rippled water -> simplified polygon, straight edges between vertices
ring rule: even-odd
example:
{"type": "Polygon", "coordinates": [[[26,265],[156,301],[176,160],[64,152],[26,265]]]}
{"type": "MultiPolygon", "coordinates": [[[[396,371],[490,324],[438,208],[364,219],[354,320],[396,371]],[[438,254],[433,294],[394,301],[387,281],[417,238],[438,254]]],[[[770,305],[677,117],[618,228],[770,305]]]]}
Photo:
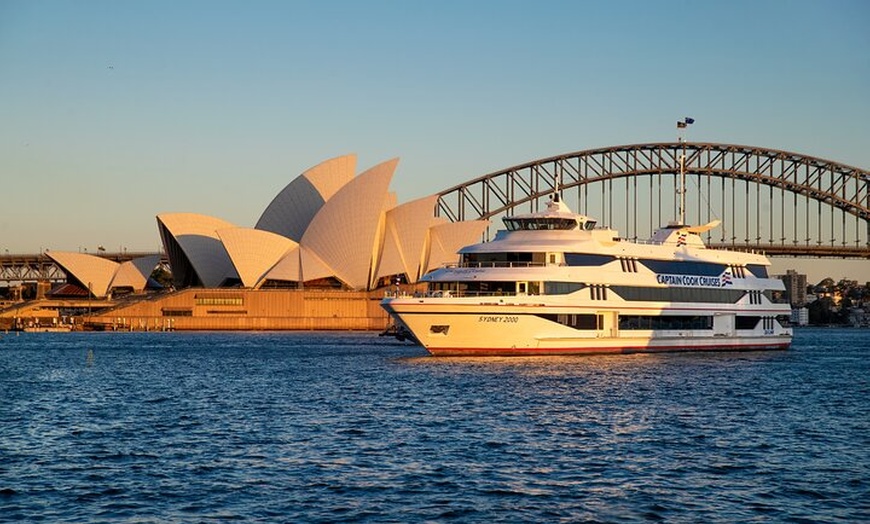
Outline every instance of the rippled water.
{"type": "Polygon", "coordinates": [[[7,334],[0,339],[0,520],[60,522],[205,522],[223,520],[274,522],[560,521],[775,522],[870,522],[870,331],[799,330],[792,350],[781,352],[479,359],[435,359],[418,348],[368,334],[294,333],[196,334],[170,333],[7,334]]]}

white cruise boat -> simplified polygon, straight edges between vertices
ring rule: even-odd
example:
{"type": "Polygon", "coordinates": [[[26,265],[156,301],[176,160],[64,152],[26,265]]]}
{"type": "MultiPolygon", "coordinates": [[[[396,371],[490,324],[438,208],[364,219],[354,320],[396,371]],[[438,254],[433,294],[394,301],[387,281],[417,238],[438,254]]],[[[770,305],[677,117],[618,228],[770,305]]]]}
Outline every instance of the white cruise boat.
{"type": "Polygon", "coordinates": [[[788,349],[793,335],[787,323],[791,306],[778,300],[785,290],[783,282],[768,275],[769,259],[759,254],[705,248],[700,235],[718,224],[693,227],[678,224],[659,229],[649,241],[635,242],[619,238],[616,230],[596,227],[596,220],[574,213],[556,196],[549,202],[546,211],[503,218],[506,229],[498,232],[493,240],[460,249],[460,263],[436,269],[420,279],[429,285],[425,294],[388,296],[380,304],[391,316],[399,333],[408,332],[433,355],[523,355],[621,353],[675,351],[788,349]]]}

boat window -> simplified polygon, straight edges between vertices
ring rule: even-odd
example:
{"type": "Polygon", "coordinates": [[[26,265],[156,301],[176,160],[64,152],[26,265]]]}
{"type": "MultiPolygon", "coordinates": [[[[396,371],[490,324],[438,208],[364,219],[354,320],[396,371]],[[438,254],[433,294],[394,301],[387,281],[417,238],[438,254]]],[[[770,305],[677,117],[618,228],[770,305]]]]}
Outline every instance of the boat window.
{"type": "Polygon", "coordinates": [[[595,330],[603,328],[603,315],[589,314],[537,314],[538,317],[570,327],[579,330],[595,330]]]}
{"type": "Polygon", "coordinates": [[[545,257],[543,253],[515,252],[508,252],[506,253],[467,253],[462,255],[462,260],[463,264],[472,266],[476,265],[482,267],[494,267],[520,265],[529,265],[534,262],[537,257],[542,265],[545,257]]]}
{"type": "Polygon", "coordinates": [[[745,295],[743,290],[707,288],[672,287],[664,288],[614,285],[609,289],[625,300],[632,301],[667,302],[717,303],[731,304],[735,303],[745,295]]]}
{"type": "Polygon", "coordinates": [[[585,284],[572,282],[545,282],[544,285],[545,294],[550,295],[561,295],[573,293],[586,287],[585,284]]]}
{"type": "Polygon", "coordinates": [[[430,333],[433,334],[447,335],[449,331],[450,325],[430,325],[430,333]]]}
{"type": "Polygon", "coordinates": [[[750,330],[755,329],[759,322],[762,317],[756,316],[736,316],[736,330],[750,330]]]}
{"type": "Polygon", "coordinates": [[[656,316],[650,315],[620,315],[619,320],[619,330],[666,330],[689,329],[703,329],[705,330],[713,328],[713,316],[689,316],[667,315],[656,316]]]}
{"type": "Polygon", "coordinates": [[[728,266],[721,264],[704,262],[686,261],[660,260],[642,259],[638,261],[655,273],[666,274],[688,275],[709,276],[720,276],[728,266]]]}
{"type": "Polygon", "coordinates": [[[555,217],[539,217],[525,218],[512,217],[502,219],[508,231],[529,230],[571,230],[577,228],[577,220],[573,218],[555,217]]]}
{"type": "Polygon", "coordinates": [[[566,253],[565,258],[566,264],[570,266],[601,266],[614,260],[615,257],[608,255],[600,255],[580,253],[566,253]]]}
{"type": "Polygon", "coordinates": [[[429,291],[430,295],[434,295],[438,293],[442,296],[446,293],[455,293],[459,296],[492,296],[511,295],[515,293],[516,285],[514,281],[507,282],[489,281],[475,281],[471,282],[431,282],[429,285],[429,291]]]}
{"type": "Polygon", "coordinates": [[[593,230],[595,227],[597,222],[594,220],[588,220],[584,225],[584,229],[587,230],[593,230]]]}

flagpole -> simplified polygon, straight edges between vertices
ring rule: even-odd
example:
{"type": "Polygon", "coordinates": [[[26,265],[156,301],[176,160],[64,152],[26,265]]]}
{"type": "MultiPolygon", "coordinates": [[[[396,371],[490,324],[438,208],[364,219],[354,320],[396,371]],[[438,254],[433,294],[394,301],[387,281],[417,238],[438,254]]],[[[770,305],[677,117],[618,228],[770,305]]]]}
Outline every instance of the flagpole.
{"type": "Polygon", "coordinates": [[[685,206],[686,185],[685,174],[685,142],[681,136],[679,140],[682,146],[682,149],[680,157],[680,187],[679,222],[682,226],[686,225],[685,206]]]}
{"type": "MultiPolygon", "coordinates": [[[[678,137],[678,141],[681,145],[680,164],[680,186],[678,191],[680,195],[679,210],[679,221],[680,225],[686,225],[686,185],[685,170],[686,148],[686,142],[681,131],[678,137]]],[[[690,125],[694,123],[694,119],[686,116],[684,119],[677,122],[677,126],[678,130],[686,129],[690,125]]]]}

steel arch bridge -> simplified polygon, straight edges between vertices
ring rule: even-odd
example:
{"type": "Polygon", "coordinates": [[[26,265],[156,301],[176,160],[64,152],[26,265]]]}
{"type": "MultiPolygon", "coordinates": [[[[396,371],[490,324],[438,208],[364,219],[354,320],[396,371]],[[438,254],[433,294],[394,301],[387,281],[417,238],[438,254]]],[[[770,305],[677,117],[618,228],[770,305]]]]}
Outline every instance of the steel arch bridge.
{"type": "Polygon", "coordinates": [[[790,152],[751,146],[679,142],[628,145],[587,150],[541,159],[492,173],[439,192],[437,214],[453,221],[495,218],[503,214],[538,210],[555,191],[576,210],[595,217],[633,239],[649,236],[654,229],[677,217],[681,158],[686,176],[687,223],[701,224],[719,218],[724,224],[707,234],[706,242],[714,247],[761,250],[770,255],[870,258],[870,172],[828,160],[790,152]]]}

